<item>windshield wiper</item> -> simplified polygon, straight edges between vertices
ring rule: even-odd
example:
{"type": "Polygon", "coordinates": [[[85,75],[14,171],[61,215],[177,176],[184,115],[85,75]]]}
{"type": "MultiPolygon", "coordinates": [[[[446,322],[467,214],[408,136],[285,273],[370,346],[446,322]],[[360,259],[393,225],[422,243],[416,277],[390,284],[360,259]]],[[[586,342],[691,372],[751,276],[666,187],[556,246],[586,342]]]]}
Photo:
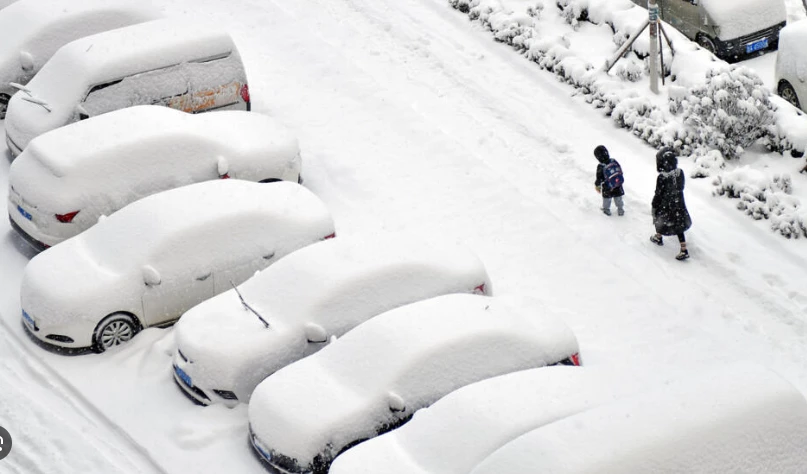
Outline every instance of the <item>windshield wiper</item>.
{"type": "MultiPolygon", "coordinates": [[[[32,95],[28,97],[24,96],[21,97],[22,99],[27,101],[41,106],[50,113],[52,110],[47,103],[47,102],[39,98],[35,97],[32,95]]],[[[30,91],[26,93],[30,94],[30,91]]]]}
{"type": "Polygon", "coordinates": [[[245,309],[246,310],[252,313],[263,323],[266,328],[270,327],[269,323],[254,309],[247,303],[237,288],[232,281],[230,281],[231,285],[235,291],[245,309]]]}
{"type": "Polygon", "coordinates": [[[21,84],[13,82],[10,82],[9,85],[10,86],[21,91],[25,92],[30,95],[32,95],[31,90],[27,87],[21,84]]]}

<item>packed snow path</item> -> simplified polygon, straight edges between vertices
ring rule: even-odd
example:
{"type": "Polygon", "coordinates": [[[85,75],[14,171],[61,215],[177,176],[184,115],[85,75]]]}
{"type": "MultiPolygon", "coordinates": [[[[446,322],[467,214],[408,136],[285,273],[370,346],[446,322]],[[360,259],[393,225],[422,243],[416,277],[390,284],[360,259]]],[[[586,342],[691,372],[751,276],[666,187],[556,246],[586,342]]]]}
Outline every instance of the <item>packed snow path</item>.
{"type": "MultiPolygon", "coordinates": [[[[654,151],[570,94],[572,90],[472,24],[443,0],[311,0],[304,2],[245,0],[236,8],[222,1],[155,0],[182,21],[212,21],[231,30],[246,64],[254,110],[274,116],[298,134],[302,148],[304,182],[330,206],[340,235],[372,233],[380,229],[455,239],[471,246],[487,265],[496,294],[527,294],[543,298],[548,307],[562,310],[579,340],[584,364],[623,368],[636,374],[636,384],[655,373],[689,372],[700,365],[752,360],[770,366],[807,394],[807,277],[807,241],[787,241],[735,210],[731,201],[712,197],[708,181],[688,180],[686,196],[694,224],[688,236],[692,258],[684,263],[673,260],[678,245],[670,238],[661,249],[647,241],[652,229],[649,206],[655,182],[654,151]],[[604,217],[593,185],[596,163],[591,150],[604,143],[626,172],[626,217],[604,217]]],[[[106,354],[69,357],[52,354],[23,339],[26,349],[72,384],[67,400],[77,391],[149,453],[167,472],[266,472],[249,452],[245,408],[195,407],[173,385],[169,360],[173,347],[172,330],[149,329],[128,346],[106,354]]],[[[19,280],[30,253],[4,220],[0,220],[0,313],[6,325],[0,329],[24,339],[19,321],[19,280]]],[[[1,162],[0,189],[5,189],[8,161],[1,162]]],[[[807,177],[794,175],[794,186],[807,186],[807,177]]]]}

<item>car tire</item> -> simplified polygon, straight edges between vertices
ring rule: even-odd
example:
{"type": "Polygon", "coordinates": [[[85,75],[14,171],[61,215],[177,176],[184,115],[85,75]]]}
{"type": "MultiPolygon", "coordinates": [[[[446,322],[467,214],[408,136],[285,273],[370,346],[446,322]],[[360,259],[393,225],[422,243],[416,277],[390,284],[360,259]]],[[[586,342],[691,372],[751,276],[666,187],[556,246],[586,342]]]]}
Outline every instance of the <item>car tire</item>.
{"type": "Polygon", "coordinates": [[[800,103],[797,95],[795,90],[791,84],[787,81],[781,81],[778,87],[777,91],[778,95],[796,107],[800,109],[800,103]]]}
{"type": "Polygon", "coordinates": [[[9,100],[10,102],[10,98],[9,96],[4,94],[0,94],[0,120],[4,120],[7,111],[9,100]]]}
{"type": "Polygon", "coordinates": [[[697,44],[708,51],[717,56],[717,48],[715,43],[713,39],[708,36],[702,34],[697,37],[697,44]]]}
{"type": "Polygon", "coordinates": [[[113,313],[102,320],[97,326],[93,336],[93,348],[96,352],[100,353],[114,346],[122,344],[131,340],[139,331],[139,325],[131,314],[123,313],[113,313]]]}

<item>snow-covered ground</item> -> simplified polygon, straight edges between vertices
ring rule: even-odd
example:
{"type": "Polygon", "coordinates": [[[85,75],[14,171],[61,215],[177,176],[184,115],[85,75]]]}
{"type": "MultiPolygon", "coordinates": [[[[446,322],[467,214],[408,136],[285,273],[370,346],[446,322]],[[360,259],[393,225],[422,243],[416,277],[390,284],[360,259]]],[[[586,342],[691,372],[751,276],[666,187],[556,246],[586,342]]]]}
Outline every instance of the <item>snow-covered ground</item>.
{"type": "MultiPolygon", "coordinates": [[[[678,247],[670,240],[660,249],[647,240],[652,231],[650,204],[656,175],[653,149],[597,112],[568,86],[503,44],[493,42],[491,34],[441,0],[311,0],[304,2],[241,0],[237,6],[213,0],[154,0],[166,13],[188,21],[214,21],[229,28],[239,46],[250,80],[253,110],[274,116],[300,138],[306,184],[330,206],[340,235],[367,234],[380,230],[412,232],[426,238],[434,234],[469,245],[486,264],[496,293],[534,295],[562,313],[578,338],[584,363],[630,371],[637,386],[659,374],[687,374],[703,366],[745,361],[766,364],[807,394],[807,239],[787,240],[771,231],[767,222],[751,220],[735,209],[736,201],[713,197],[709,180],[688,180],[687,201],[694,223],[688,237],[692,258],[683,264],[673,259],[678,247]],[[591,150],[604,143],[626,172],[626,217],[604,217],[593,185],[596,163],[591,150]]],[[[22,269],[32,254],[0,218],[0,424],[15,436],[13,452],[0,463],[0,472],[79,472],[61,459],[96,460],[82,465],[83,472],[109,473],[113,465],[126,472],[265,473],[248,446],[246,408],[196,407],[174,386],[171,373],[173,329],[147,329],[127,346],[103,354],[68,357],[48,352],[31,342],[20,325],[19,286],[22,269]]],[[[756,152],[742,158],[753,167],[782,169],[793,173],[793,194],[807,197],[807,176],[794,173],[804,160],[756,152]]],[[[9,160],[0,160],[0,189],[6,189],[9,160]]],[[[773,54],[751,61],[755,67],[772,68],[773,54]]],[[[688,172],[693,163],[682,159],[681,166],[688,172]]],[[[791,13],[801,3],[790,0],[791,13]]]]}

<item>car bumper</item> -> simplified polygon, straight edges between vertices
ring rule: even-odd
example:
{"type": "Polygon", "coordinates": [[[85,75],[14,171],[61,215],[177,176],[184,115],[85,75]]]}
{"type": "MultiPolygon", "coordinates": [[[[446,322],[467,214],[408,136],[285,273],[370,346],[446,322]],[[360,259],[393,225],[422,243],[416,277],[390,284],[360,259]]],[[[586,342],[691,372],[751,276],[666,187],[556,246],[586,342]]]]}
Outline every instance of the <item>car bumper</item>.
{"type": "Polygon", "coordinates": [[[37,239],[23,229],[15,220],[11,214],[9,214],[9,221],[13,229],[30,245],[35,249],[40,252],[52,246],[37,239]]]}
{"type": "Polygon", "coordinates": [[[249,439],[255,453],[262,462],[270,466],[276,471],[282,474],[312,474],[313,470],[300,468],[298,464],[292,459],[277,453],[263,446],[263,445],[257,437],[250,426],[249,429],[249,439]],[[286,461],[279,464],[278,460],[286,461]]]}
{"type": "Polygon", "coordinates": [[[717,49],[718,56],[725,59],[737,59],[778,49],[779,31],[787,24],[783,22],[773,26],[745,36],[725,41],[717,39],[715,45],[717,49]],[[761,41],[767,43],[764,47],[760,47],[761,41]]]}
{"type": "Polygon", "coordinates": [[[28,333],[45,345],[56,348],[77,349],[85,349],[92,346],[91,336],[89,334],[81,335],[81,331],[64,325],[56,326],[44,326],[38,321],[23,309],[22,312],[22,323],[28,333]]]}

